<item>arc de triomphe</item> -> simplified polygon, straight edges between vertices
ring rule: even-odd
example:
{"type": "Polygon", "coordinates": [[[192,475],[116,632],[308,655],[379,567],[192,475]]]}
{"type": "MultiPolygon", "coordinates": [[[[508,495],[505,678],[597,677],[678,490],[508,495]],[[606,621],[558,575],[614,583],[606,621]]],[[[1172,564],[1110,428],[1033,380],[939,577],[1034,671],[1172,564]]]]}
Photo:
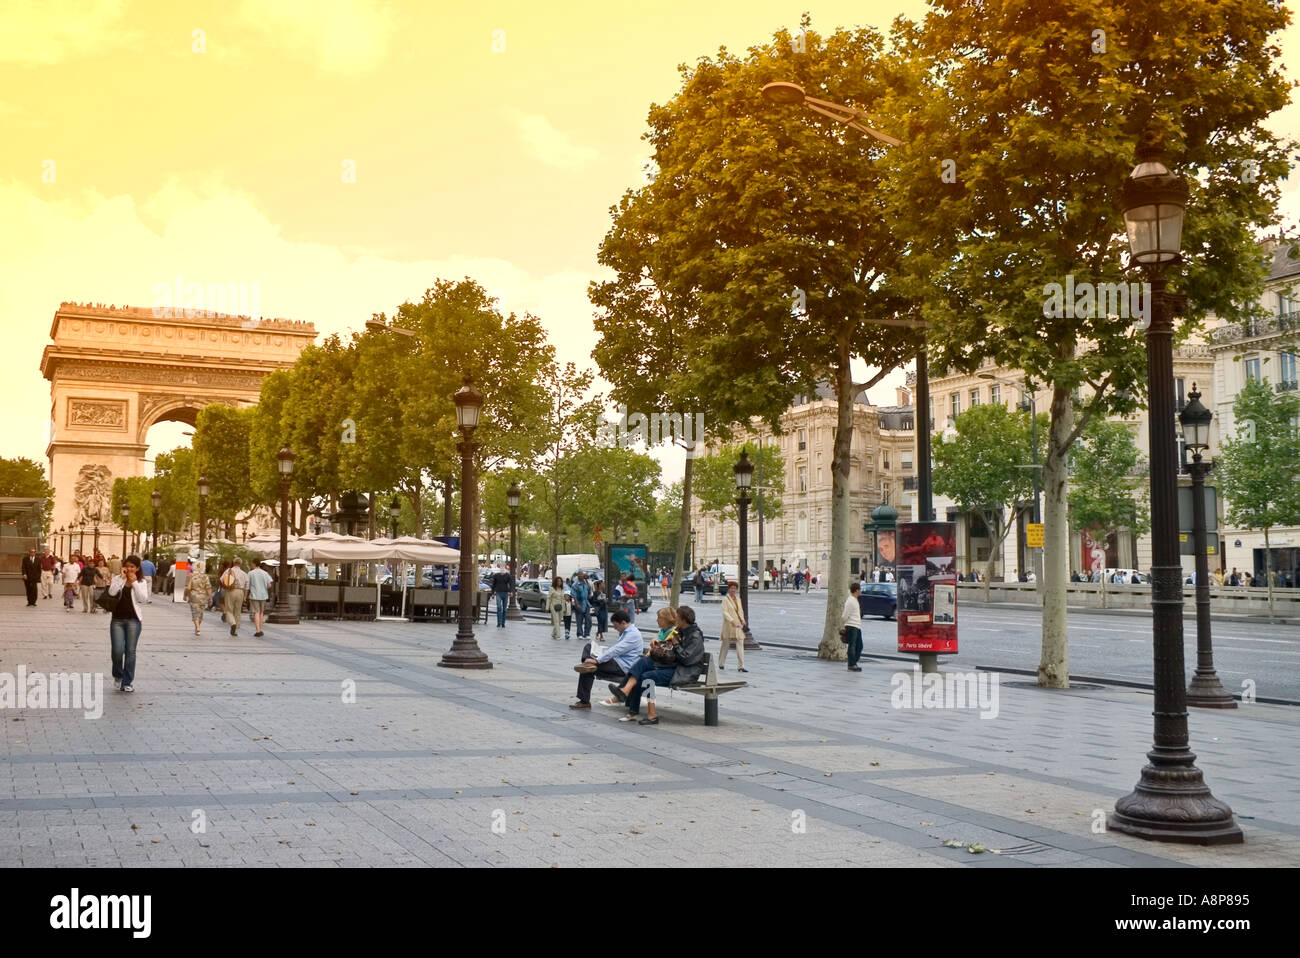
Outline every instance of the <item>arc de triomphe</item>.
{"type": "Polygon", "coordinates": [[[257,402],[263,377],[276,369],[292,365],[301,351],[315,340],[316,330],[310,322],[206,315],[201,311],[174,310],[174,315],[158,315],[150,308],[88,306],[64,302],[56,312],[40,369],[51,384],[51,440],[47,448],[50,476],[56,492],[53,527],[89,529],[98,513],[101,534],[114,528],[110,515],[112,480],[144,474],[148,428],[161,421],[179,421],[194,425],[199,409],[215,401],[243,407],[257,402]]]}

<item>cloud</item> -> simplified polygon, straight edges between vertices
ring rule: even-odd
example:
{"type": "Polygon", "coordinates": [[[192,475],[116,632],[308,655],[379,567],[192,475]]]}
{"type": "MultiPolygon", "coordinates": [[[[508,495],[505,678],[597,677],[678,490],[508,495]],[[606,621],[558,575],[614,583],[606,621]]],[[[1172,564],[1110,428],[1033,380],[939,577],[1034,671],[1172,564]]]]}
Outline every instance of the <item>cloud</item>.
{"type": "Polygon", "coordinates": [[[531,154],[547,165],[562,169],[577,169],[599,160],[599,153],[593,148],[581,146],[573,142],[568,135],[555,128],[545,116],[538,114],[527,114],[517,117],[516,124],[521,138],[531,154]]]}
{"type": "Polygon", "coordinates": [[[129,41],[136,34],[121,23],[125,0],[64,0],[56,4],[45,0],[5,0],[0,26],[0,62],[24,65],[50,65],[85,55],[103,54],[106,50],[129,41]]]}
{"type": "Polygon", "coordinates": [[[237,15],[238,22],[261,32],[278,45],[286,46],[297,55],[314,62],[322,70],[345,74],[359,74],[375,69],[385,61],[390,41],[397,28],[396,19],[388,4],[375,0],[243,0],[237,15]]]}

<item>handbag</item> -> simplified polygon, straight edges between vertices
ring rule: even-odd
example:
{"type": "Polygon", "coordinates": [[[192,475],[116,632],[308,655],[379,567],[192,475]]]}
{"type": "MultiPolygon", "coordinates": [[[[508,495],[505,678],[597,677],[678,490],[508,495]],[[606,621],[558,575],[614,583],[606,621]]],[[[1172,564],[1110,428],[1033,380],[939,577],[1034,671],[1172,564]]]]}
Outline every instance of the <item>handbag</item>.
{"type": "Polygon", "coordinates": [[[107,586],[95,599],[95,603],[105,611],[111,614],[114,612],[121,598],[122,592],[111,595],[107,586]]]}

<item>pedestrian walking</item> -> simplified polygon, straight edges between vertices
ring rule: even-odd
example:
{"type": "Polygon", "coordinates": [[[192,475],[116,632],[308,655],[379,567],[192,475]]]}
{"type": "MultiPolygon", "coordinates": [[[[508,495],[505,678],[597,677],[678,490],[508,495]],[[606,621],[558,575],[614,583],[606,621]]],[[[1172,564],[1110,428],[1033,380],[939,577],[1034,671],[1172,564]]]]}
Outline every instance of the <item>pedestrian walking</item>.
{"type": "Polygon", "coordinates": [[[845,602],[842,613],[842,621],[841,636],[847,647],[848,671],[861,672],[858,662],[862,651],[860,592],[860,584],[855,582],[850,585],[850,594],[845,602]]]}
{"type": "Polygon", "coordinates": [[[192,573],[187,579],[183,595],[190,607],[196,636],[200,634],[200,628],[204,614],[211,602],[212,594],[212,587],[211,580],[207,574],[204,567],[196,564],[192,573]]]}
{"type": "Polygon", "coordinates": [[[576,615],[578,636],[580,640],[589,639],[591,630],[592,590],[586,573],[579,571],[571,586],[570,591],[574,611],[576,615]]]}
{"type": "Polygon", "coordinates": [[[552,585],[547,595],[545,607],[550,616],[552,628],[552,639],[560,640],[560,626],[566,603],[562,578],[556,575],[552,580],[552,585]]]}
{"type": "Polygon", "coordinates": [[[496,615],[498,628],[504,628],[505,624],[510,592],[513,586],[512,578],[507,570],[499,570],[491,576],[490,586],[497,599],[496,615]]]}
{"type": "Polygon", "coordinates": [[[141,567],[141,572],[150,596],[146,604],[152,604],[152,595],[154,592],[154,580],[156,573],[156,565],[147,557],[143,557],[141,567]]]}
{"type": "Polygon", "coordinates": [[[729,645],[734,645],[738,662],[738,670],[743,673],[748,671],[744,666],[743,648],[744,644],[744,635],[747,624],[738,594],[738,583],[733,581],[728,584],[726,596],[722,604],[723,619],[720,637],[721,643],[718,666],[719,670],[725,669],[725,660],[729,645]]]}
{"type": "Polygon", "coordinates": [[[605,593],[605,586],[603,581],[597,581],[593,587],[590,600],[592,612],[596,620],[596,642],[602,642],[608,626],[608,599],[605,593]]]}
{"type": "Polygon", "coordinates": [[[238,638],[238,628],[249,583],[248,575],[242,568],[242,559],[235,557],[221,579],[224,594],[223,603],[225,618],[231,629],[230,635],[238,638]]]}
{"type": "Polygon", "coordinates": [[[563,588],[564,601],[563,614],[563,620],[565,636],[565,640],[570,640],[573,616],[573,603],[571,590],[571,586],[565,585],[563,588]]]}
{"type": "Polygon", "coordinates": [[[801,590],[803,579],[803,574],[801,570],[795,570],[793,577],[793,585],[795,593],[799,593],[801,590]]]}
{"type": "Polygon", "coordinates": [[[703,569],[697,569],[693,577],[693,584],[695,593],[695,597],[697,604],[703,603],[704,578],[703,569]]]}
{"type": "Polygon", "coordinates": [[[97,578],[97,569],[91,562],[87,561],[82,564],[77,577],[78,588],[83,607],[81,612],[86,613],[98,611],[94,603],[94,589],[97,578]]]}
{"type": "Polygon", "coordinates": [[[21,565],[21,572],[25,588],[28,608],[37,606],[38,591],[42,575],[41,558],[37,556],[36,546],[29,547],[28,555],[23,558],[21,565]]]}
{"type": "Polygon", "coordinates": [[[137,647],[142,628],[140,609],[146,603],[148,596],[147,589],[140,574],[140,557],[131,554],[121,564],[122,571],[112,577],[107,587],[108,596],[118,597],[112,609],[110,620],[111,661],[115,687],[124,692],[132,693],[136,667],[137,647]]]}
{"type": "Polygon", "coordinates": [[[41,560],[41,576],[40,580],[42,597],[46,599],[53,599],[54,574],[58,564],[57,558],[48,548],[44,550],[41,560]]]}
{"type": "Polygon", "coordinates": [[[263,629],[266,604],[270,597],[269,593],[272,582],[272,578],[261,563],[248,573],[248,599],[253,623],[255,628],[254,637],[263,637],[263,629]]]}

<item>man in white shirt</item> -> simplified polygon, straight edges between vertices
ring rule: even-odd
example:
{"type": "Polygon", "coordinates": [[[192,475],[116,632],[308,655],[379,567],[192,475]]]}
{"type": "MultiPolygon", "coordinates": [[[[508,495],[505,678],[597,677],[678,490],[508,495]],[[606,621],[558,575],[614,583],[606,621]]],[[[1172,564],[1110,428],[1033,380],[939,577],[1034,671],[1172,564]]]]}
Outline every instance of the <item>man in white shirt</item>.
{"type": "Polygon", "coordinates": [[[260,564],[248,574],[248,599],[255,629],[254,637],[263,637],[263,628],[266,603],[269,599],[269,591],[272,581],[272,577],[260,564]]]}
{"type": "Polygon", "coordinates": [[[242,570],[240,558],[236,557],[227,571],[221,576],[221,584],[224,590],[224,609],[226,621],[230,626],[232,636],[238,637],[238,627],[247,590],[249,586],[249,575],[242,570]]]}
{"type": "Polygon", "coordinates": [[[861,669],[857,664],[862,651],[861,622],[861,613],[859,601],[860,585],[857,581],[850,584],[850,593],[845,602],[842,613],[842,637],[847,647],[848,659],[848,670],[860,673],[861,669]]]}

